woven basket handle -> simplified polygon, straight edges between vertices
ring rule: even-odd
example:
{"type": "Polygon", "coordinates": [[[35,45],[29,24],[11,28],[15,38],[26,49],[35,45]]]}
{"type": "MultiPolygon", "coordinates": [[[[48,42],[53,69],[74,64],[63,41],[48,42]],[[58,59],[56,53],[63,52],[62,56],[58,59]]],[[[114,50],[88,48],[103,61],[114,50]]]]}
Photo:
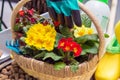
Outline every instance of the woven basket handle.
{"type": "MultiPolygon", "coordinates": [[[[88,10],[82,3],[78,2],[79,5],[81,9],[82,10],[88,15],[94,24],[98,33],[99,38],[100,42],[99,51],[99,59],[103,56],[105,49],[104,51],[105,47],[105,41],[103,33],[101,29],[101,27],[98,21],[95,16],[91,13],[92,12],[88,10]]],[[[22,7],[29,1],[31,0],[23,0],[19,1],[19,2],[14,9],[12,13],[11,20],[11,24],[13,36],[14,39],[14,33],[13,28],[15,23],[15,19],[17,15],[17,14],[22,7]]]]}

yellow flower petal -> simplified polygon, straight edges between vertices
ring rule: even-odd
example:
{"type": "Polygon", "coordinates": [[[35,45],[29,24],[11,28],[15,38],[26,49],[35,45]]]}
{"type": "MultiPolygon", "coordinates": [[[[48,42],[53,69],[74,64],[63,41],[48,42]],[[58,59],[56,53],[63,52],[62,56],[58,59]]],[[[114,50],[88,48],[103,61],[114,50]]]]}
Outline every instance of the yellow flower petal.
{"type": "Polygon", "coordinates": [[[44,48],[49,51],[52,50],[53,50],[54,46],[54,44],[56,37],[56,32],[53,26],[52,28],[50,25],[45,26],[41,24],[37,23],[39,24],[32,25],[31,27],[26,34],[27,34],[27,37],[25,38],[25,42],[27,45],[37,47],[35,48],[40,49],[44,48]]]}
{"type": "Polygon", "coordinates": [[[76,26],[74,31],[74,35],[75,37],[79,37],[83,36],[87,34],[93,34],[93,29],[91,28],[86,28],[83,24],[82,27],[78,27],[76,26]]]}

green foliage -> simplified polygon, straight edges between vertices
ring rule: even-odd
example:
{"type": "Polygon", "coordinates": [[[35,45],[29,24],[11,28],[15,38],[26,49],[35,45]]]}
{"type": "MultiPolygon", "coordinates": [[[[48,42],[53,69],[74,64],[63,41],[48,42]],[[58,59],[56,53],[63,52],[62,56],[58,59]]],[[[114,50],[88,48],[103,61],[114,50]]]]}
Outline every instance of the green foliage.
{"type": "Polygon", "coordinates": [[[91,21],[89,17],[85,14],[82,14],[81,16],[82,24],[86,26],[87,27],[91,27],[91,21]]]}
{"type": "Polygon", "coordinates": [[[64,68],[65,68],[66,64],[63,62],[56,62],[54,65],[54,69],[56,70],[60,70],[64,68]]]}
{"type": "Polygon", "coordinates": [[[82,49],[81,55],[86,55],[87,53],[83,50],[82,49]]]}
{"type": "Polygon", "coordinates": [[[88,53],[93,54],[97,54],[98,50],[98,48],[95,44],[94,42],[93,45],[88,45],[86,44],[82,45],[82,48],[84,52],[84,55],[88,53]]]}
{"type": "Polygon", "coordinates": [[[64,37],[65,37],[65,36],[59,33],[57,33],[55,44],[55,47],[59,46],[58,45],[59,40],[64,37]]]}
{"type": "Polygon", "coordinates": [[[16,24],[14,27],[14,31],[15,31],[17,32],[22,31],[22,27],[19,27],[22,25],[16,24]]]}
{"type": "Polygon", "coordinates": [[[25,27],[23,27],[23,31],[26,33],[29,29],[31,26],[32,25],[28,25],[25,27]]]}
{"type": "Polygon", "coordinates": [[[66,36],[67,37],[73,37],[73,34],[71,33],[69,28],[65,26],[60,26],[60,28],[59,28],[62,35],[66,36]]]}
{"type": "Polygon", "coordinates": [[[24,42],[25,41],[25,37],[21,37],[20,40],[24,42]]]}
{"type": "Polygon", "coordinates": [[[62,59],[62,57],[55,54],[56,53],[50,52],[46,52],[44,56],[43,60],[50,58],[54,60],[54,61],[58,61],[58,60],[62,59]]]}
{"type": "Polygon", "coordinates": [[[88,41],[98,41],[98,35],[96,34],[92,34],[90,35],[85,35],[81,37],[75,38],[75,41],[80,44],[83,44],[88,41]]]}
{"type": "Polygon", "coordinates": [[[77,62],[77,61],[73,59],[72,64],[71,62],[70,67],[72,72],[76,72],[78,70],[79,66],[79,62],[77,62]]]}
{"type": "Polygon", "coordinates": [[[45,56],[46,52],[44,51],[40,53],[39,53],[33,57],[33,58],[37,59],[42,58],[45,56]]]}
{"type": "Polygon", "coordinates": [[[81,43],[82,51],[81,55],[86,55],[87,53],[92,54],[97,54],[98,52],[99,43],[98,39],[98,35],[97,34],[94,34],[90,35],[85,35],[81,37],[75,38],[75,41],[79,43],[80,45],[81,43]]]}

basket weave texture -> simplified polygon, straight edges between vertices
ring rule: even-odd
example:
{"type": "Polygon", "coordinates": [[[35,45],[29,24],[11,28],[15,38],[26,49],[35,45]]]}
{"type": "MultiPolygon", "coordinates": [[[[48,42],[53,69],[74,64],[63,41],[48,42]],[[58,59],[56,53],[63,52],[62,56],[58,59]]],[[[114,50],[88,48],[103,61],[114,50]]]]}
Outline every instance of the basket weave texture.
{"type": "MultiPolygon", "coordinates": [[[[80,7],[90,18],[93,22],[96,27],[96,31],[97,30],[100,42],[98,55],[95,55],[91,60],[84,62],[80,64],[79,63],[79,68],[76,73],[75,73],[71,71],[69,66],[67,66],[63,69],[58,71],[56,70],[54,70],[53,65],[40,61],[30,58],[25,57],[21,55],[18,55],[14,52],[13,51],[11,52],[15,60],[18,64],[24,71],[30,75],[39,79],[40,80],[90,80],[90,79],[94,73],[97,65],[102,56],[103,56],[105,44],[103,33],[101,29],[98,21],[95,17],[82,3],[78,3],[80,7]]],[[[16,6],[13,11],[11,18],[11,27],[12,27],[11,29],[13,37],[14,38],[16,37],[15,34],[14,30],[13,30],[15,22],[16,16],[18,12],[23,6],[25,4],[29,1],[31,0],[21,0],[16,6]]]]}

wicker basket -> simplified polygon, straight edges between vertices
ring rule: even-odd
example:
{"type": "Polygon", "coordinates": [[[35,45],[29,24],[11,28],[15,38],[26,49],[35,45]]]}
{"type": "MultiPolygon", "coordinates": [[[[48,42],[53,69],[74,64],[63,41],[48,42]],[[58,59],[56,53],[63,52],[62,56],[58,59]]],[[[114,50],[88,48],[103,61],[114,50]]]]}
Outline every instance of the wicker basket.
{"type": "MultiPolygon", "coordinates": [[[[54,70],[53,65],[40,61],[30,58],[27,58],[21,55],[17,55],[16,53],[12,52],[11,52],[15,60],[22,69],[30,75],[35,77],[41,80],[90,80],[90,79],[94,73],[99,60],[101,60],[99,59],[103,56],[105,45],[104,45],[105,43],[103,33],[97,20],[93,14],[81,3],[79,3],[80,8],[89,16],[95,25],[96,26],[96,30],[97,30],[100,42],[99,51],[98,55],[95,55],[92,59],[87,62],[87,61],[80,64],[79,63],[79,68],[77,72],[75,73],[74,73],[71,71],[69,66],[67,66],[63,69],[59,71],[54,70]]],[[[21,0],[16,6],[13,11],[11,18],[11,22],[12,32],[13,38],[15,38],[15,31],[14,33],[13,28],[15,23],[15,19],[18,12],[26,2],[31,1],[29,0],[21,0]]]]}

